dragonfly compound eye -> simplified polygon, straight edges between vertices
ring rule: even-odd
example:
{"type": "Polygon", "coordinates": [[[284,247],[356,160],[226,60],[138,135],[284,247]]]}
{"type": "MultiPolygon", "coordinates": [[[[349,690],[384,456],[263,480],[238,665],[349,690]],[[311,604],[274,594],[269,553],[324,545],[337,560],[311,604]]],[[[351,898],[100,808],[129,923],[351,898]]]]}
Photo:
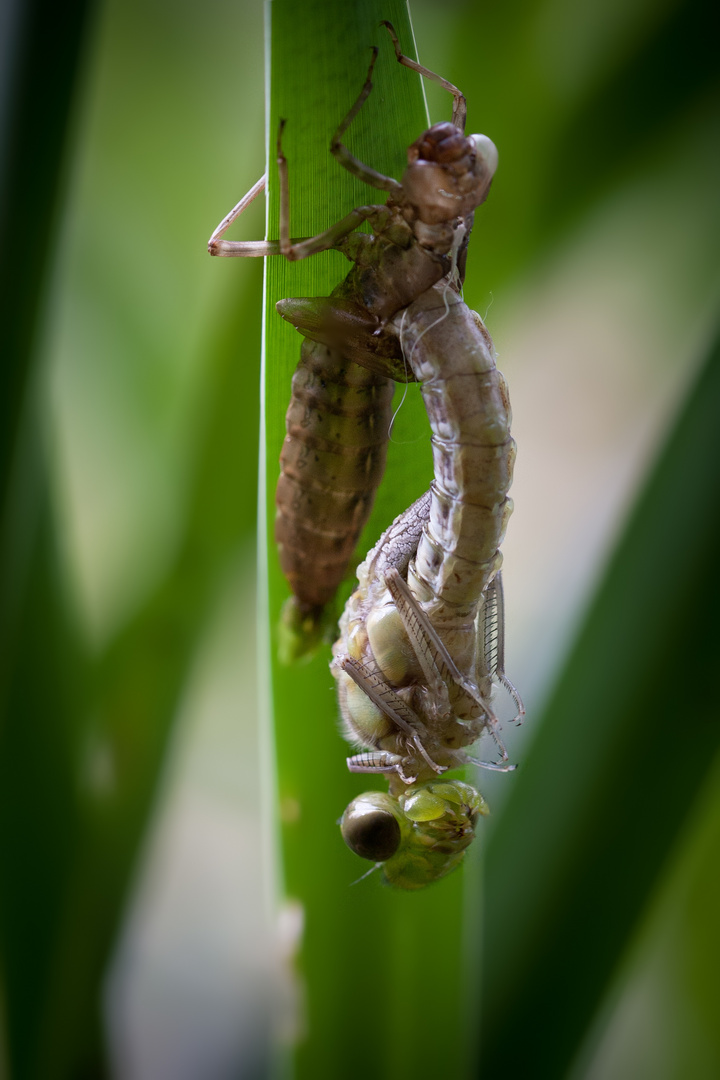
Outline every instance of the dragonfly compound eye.
{"type": "Polygon", "coordinates": [[[395,854],[401,844],[401,827],[392,808],[392,798],[383,792],[369,792],[356,798],[347,808],[341,820],[341,832],[346,843],[357,855],[375,862],[384,862],[395,854]]]}

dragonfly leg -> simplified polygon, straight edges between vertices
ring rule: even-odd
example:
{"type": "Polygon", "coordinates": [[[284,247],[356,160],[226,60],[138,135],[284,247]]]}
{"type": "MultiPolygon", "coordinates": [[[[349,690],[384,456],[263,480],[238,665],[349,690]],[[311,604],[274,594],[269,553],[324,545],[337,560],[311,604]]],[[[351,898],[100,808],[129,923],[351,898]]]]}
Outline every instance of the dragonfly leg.
{"type": "MultiPolygon", "coordinates": [[[[404,734],[430,768],[439,774],[447,770],[433,761],[423,746],[418,729],[422,726],[418,717],[406,703],[384,680],[380,672],[371,669],[348,655],[338,658],[337,664],[356,684],[365,694],[404,734]]],[[[407,783],[400,768],[395,770],[407,783]]]]}
{"type": "Polygon", "coordinates": [[[414,735],[412,739],[413,744],[416,748],[428,766],[439,775],[447,771],[448,766],[440,766],[432,760],[424,748],[418,736],[414,735]]]}
{"type": "Polygon", "coordinates": [[[396,32],[392,24],[385,19],[380,23],[386,27],[393,41],[397,60],[401,64],[436,82],[453,95],[454,101],[452,119],[452,124],[464,132],[467,108],[465,97],[459,89],[447,80],[403,54],[396,32]]]}
{"type": "Polygon", "coordinates": [[[460,672],[429,619],[416,600],[407,584],[395,568],[390,568],[385,575],[385,580],[399,613],[432,695],[437,693],[439,701],[447,697],[446,681],[452,681],[480,706],[490,727],[497,722],[489,703],[482,697],[477,686],[460,672]]]}
{"type": "Polygon", "coordinates": [[[487,729],[498,749],[500,756],[500,762],[486,762],[473,757],[467,756],[466,760],[470,763],[491,770],[505,772],[514,771],[517,766],[513,764],[509,764],[509,756],[506,748],[498,733],[498,720],[491,712],[486,718],[486,723],[487,729]]]}
{"type": "Polygon", "coordinates": [[[499,570],[495,577],[486,588],[482,617],[483,622],[482,635],[485,665],[488,672],[506,691],[515,705],[516,714],[511,722],[521,722],[525,714],[525,708],[518,691],[506,676],[504,668],[504,641],[505,637],[504,592],[501,572],[499,570]]]}
{"type": "Polygon", "coordinates": [[[416,782],[417,776],[407,776],[402,767],[403,760],[400,756],[383,751],[371,751],[351,756],[346,760],[349,771],[357,773],[396,773],[405,784],[409,785],[416,782]]]}
{"type": "Polygon", "coordinates": [[[447,699],[446,676],[460,675],[445,647],[413,595],[396,568],[392,567],[385,572],[385,581],[397,609],[425,678],[429,694],[437,700],[447,699]]]}
{"type": "Polygon", "coordinates": [[[516,715],[512,718],[511,723],[516,723],[520,726],[525,716],[526,711],[521,697],[518,691],[503,672],[498,671],[496,675],[498,682],[506,691],[515,705],[516,711],[516,715]]]}
{"type": "Polygon", "coordinates": [[[498,762],[487,762],[467,755],[465,759],[468,763],[473,764],[477,766],[491,771],[506,772],[514,771],[518,766],[515,764],[510,764],[504,761],[498,762]]]}
{"type": "Polygon", "coordinates": [[[296,240],[290,239],[290,216],[289,177],[287,161],[282,149],[282,134],[286,122],[282,119],[279,128],[277,142],[277,162],[280,185],[280,208],[279,212],[280,250],[291,262],[303,259],[311,255],[334,247],[338,241],[353,231],[361,224],[378,213],[385,213],[385,208],[378,205],[370,205],[355,208],[345,217],[325,231],[313,237],[296,240]]]}
{"type": "Polygon", "coordinates": [[[348,675],[359,688],[393,724],[410,737],[415,736],[419,719],[406,703],[386,683],[379,672],[373,671],[366,665],[349,656],[340,656],[336,662],[338,667],[348,675]]]}
{"type": "Polygon", "coordinates": [[[375,205],[356,208],[342,220],[314,237],[290,238],[290,225],[289,178],[287,160],[282,150],[282,133],[286,121],[281,120],[277,140],[277,158],[280,192],[280,239],[276,241],[227,241],[222,238],[230,226],[266,187],[267,178],[264,174],[250,190],[223,219],[213,233],[208,243],[208,250],[211,255],[227,257],[265,257],[282,254],[292,261],[303,259],[318,252],[330,249],[365,221],[377,214],[386,212],[384,207],[375,205]]]}
{"type": "Polygon", "coordinates": [[[208,243],[208,249],[211,254],[215,254],[215,244],[225,233],[230,226],[266,187],[267,176],[264,173],[260,178],[223,219],[213,232],[208,243]]]}
{"type": "Polygon", "coordinates": [[[343,135],[367,99],[372,89],[372,75],[378,53],[377,47],[373,47],[373,54],[364,85],[357,99],[339,126],[332,138],[330,148],[331,152],[345,169],[370,186],[383,190],[398,194],[402,191],[402,185],[394,179],[378,172],[355,158],[341,141],[343,135]]]}
{"type": "MultiPolygon", "coordinates": [[[[267,186],[267,174],[263,175],[222,220],[212,234],[208,243],[209,254],[213,256],[230,257],[266,257],[281,254],[280,241],[227,241],[222,239],[227,230],[267,186]]],[[[291,242],[300,243],[300,239],[291,242]]]]}
{"type": "Polygon", "coordinates": [[[222,257],[267,257],[280,254],[279,241],[227,241],[220,239],[214,239],[209,242],[208,249],[210,255],[222,257]]]}
{"type": "Polygon", "coordinates": [[[237,242],[221,240],[227,230],[234,222],[266,187],[267,176],[263,175],[223,219],[212,234],[208,243],[208,250],[211,255],[230,257],[262,257],[281,253],[278,241],[237,242]]]}
{"type": "Polygon", "coordinates": [[[417,779],[417,776],[407,776],[404,772],[402,768],[402,764],[400,762],[396,767],[396,771],[402,782],[409,786],[415,783],[417,779]]]}

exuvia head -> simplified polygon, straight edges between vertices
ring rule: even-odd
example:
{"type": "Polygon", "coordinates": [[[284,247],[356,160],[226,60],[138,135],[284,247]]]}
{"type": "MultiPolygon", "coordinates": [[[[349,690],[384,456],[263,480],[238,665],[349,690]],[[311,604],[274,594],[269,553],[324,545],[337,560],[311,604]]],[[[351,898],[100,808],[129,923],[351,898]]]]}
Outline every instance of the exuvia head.
{"type": "Polygon", "coordinates": [[[486,136],[480,134],[465,136],[459,128],[447,121],[430,127],[408,148],[408,164],[402,179],[403,193],[421,221],[430,226],[468,215],[485,200],[497,166],[498,156],[494,143],[486,136]]]}

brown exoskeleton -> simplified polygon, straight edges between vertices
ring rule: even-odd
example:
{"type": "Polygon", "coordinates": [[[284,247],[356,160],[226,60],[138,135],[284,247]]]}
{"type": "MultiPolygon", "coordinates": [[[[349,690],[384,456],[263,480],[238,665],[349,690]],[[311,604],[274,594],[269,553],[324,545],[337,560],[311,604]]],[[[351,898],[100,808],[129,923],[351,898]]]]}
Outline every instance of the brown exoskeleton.
{"type": "Polygon", "coordinates": [[[391,320],[431,286],[450,274],[459,282],[463,279],[466,249],[475,209],[486,199],[498,157],[493,143],[483,135],[464,136],[466,103],[456,86],[403,55],[393,27],[386,22],[400,63],[441,84],[454,98],[452,122],[433,125],[408,149],[408,164],[401,181],[382,175],[353,156],[341,139],[371,91],[376,48],[362,92],[332,138],[330,150],[342,166],[372,187],[387,192],[386,204],[357,207],[333,227],[312,238],[290,239],[288,168],[279,137],[277,160],[280,179],[280,240],[249,243],[223,240],[227,228],[265,186],[264,176],[223,220],[208,242],[210,254],[231,257],[283,255],[294,261],[331,248],[342,252],[352,263],[350,271],[329,297],[284,299],[277,304],[279,312],[316,346],[305,343],[293,386],[278,486],[276,532],[282,568],[295,594],[295,623],[314,625],[342,579],[361,530],[368,517],[384,465],[393,380],[412,379],[396,337],[381,333],[391,320]],[[366,221],[372,233],[355,231],[366,221]]]}

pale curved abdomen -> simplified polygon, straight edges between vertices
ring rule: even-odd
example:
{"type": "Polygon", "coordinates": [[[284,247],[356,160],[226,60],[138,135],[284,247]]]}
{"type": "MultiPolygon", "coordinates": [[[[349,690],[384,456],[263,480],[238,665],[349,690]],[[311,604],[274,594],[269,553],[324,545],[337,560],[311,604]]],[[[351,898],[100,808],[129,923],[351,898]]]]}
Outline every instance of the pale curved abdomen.
{"type": "Polygon", "coordinates": [[[395,320],[395,329],[421,388],[432,432],[434,472],[429,520],[424,528],[408,578],[411,589],[439,627],[444,621],[473,620],[484,591],[501,564],[500,546],[513,505],[506,495],[510,487],[516,447],[510,435],[511,412],[505,382],[495,365],[493,344],[480,318],[448,287],[441,283],[426,292],[395,320]]]}

